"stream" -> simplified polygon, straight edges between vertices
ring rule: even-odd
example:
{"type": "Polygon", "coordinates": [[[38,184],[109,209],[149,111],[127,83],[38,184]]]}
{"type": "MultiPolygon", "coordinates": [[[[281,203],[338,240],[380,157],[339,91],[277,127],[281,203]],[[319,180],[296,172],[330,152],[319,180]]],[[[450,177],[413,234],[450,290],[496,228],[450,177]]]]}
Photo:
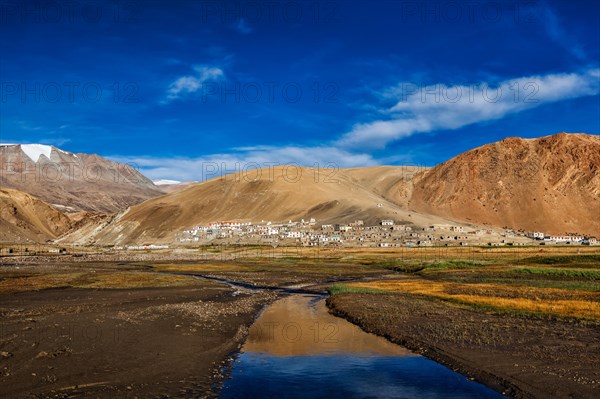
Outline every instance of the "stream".
{"type": "Polygon", "coordinates": [[[246,341],[232,368],[230,377],[224,384],[220,397],[225,398],[420,398],[437,399],[502,398],[503,396],[481,384],[471,381],[446,367],[375,335],[367,333],[349,322],[329,314],[325,302],[326,295],[296,293],[278,300],[265,309],[252,326],[246,341]]]}

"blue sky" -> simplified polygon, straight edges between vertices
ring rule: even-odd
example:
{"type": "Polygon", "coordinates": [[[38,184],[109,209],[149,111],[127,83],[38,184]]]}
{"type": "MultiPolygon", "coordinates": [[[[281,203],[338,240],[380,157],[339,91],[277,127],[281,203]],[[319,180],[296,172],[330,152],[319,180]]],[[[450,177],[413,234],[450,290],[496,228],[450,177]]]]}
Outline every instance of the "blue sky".
{"type": "Polygon", "coordinates": [[[0,142],[52,144],[69,151],[93,153],[136,164],[148,177],[182,180],[202,180],[207,163],[231,171],[249,164],[266,166],[275,163],[348,167],[382,164],[434,165],[468,149],[509,136],[538,137],[564,131],[600,134],[600,4],[588,1],[379,1],[227,1],[207,0],[166,2],[154,1],[86,1],[46,2],[35,1],[0,1],[0,142]]]}

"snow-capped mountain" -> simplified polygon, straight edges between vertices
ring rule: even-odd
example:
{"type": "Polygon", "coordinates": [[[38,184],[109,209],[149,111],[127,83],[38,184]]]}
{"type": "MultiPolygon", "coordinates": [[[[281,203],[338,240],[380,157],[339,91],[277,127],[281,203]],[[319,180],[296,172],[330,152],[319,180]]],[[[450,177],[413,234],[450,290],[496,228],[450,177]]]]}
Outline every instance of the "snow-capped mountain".
{"type": "Polygon", "coordinates": [[[0,144],[0,186],[19,190],[33,195],[63,210],[82,210],[109,213],[121,210],[145,200],[162,194],[157,186],[131,166],[111,161],[97,155],[68,152],[53,146],[40,144],[0,144]]]}

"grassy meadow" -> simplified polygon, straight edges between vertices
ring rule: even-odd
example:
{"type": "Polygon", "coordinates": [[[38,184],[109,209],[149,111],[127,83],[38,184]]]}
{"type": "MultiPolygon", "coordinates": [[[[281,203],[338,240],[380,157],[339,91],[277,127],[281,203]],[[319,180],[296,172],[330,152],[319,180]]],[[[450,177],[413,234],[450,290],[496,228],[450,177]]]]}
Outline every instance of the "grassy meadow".
{"type": "Polygon", "coordinates": [[[509,256],[476,260],[466,260],[454,259],[425,261],[414,259],[387,260],[378,264],[398,272],[398,277],[359,282],[353,282],[335,285],[331,289],[332,294],[357,292],[362,293],[388,293],[414,296],[447,302],[450,306],[466,306],[486,312],[508,313],[526,316],[543,317],[555,317],[600,322],[600,254],[564,254],[521,257],[517,258],[509,256]]]}

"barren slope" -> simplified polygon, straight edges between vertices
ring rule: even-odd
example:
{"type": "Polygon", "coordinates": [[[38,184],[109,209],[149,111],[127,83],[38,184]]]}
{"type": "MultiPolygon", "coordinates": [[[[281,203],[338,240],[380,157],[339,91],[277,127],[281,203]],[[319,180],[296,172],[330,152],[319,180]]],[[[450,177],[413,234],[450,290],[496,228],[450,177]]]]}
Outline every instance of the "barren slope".
{"type": "Polygon", "coordinates": [[[370,191],[403,208],[407,208],[412,195],[413,181],[416,176],[425,172],[430,169],[422,166],[376,166],[374,167],[354,168],[344,169],[342,172],[350,177],[352,181],[370,191]]]}
{"type": "Polygon", "coordinates": [[[183,182],[175,184],[172,184],[158,185],[158,189],[163,193],[168,194],[180,191],[197,183],[198,182],[194,182],[190,181],[191,182],[183,182]]]}
{"type": "Polygon", "coordinates": [[[0,241],[11,242],[24,242],[29,241],[42,242],[56,238],[65,233],[71,228],[71,220],[65,215],[51,206],[40,200],[28,194],[15,190],[2,188],[0,191],[0,241]]]}
{"type": "Polygon", "coordinates": [[[475,223],[484,223],[497,226],[539,231],[552,234],[577,233],[600,237],[600,136],[562,133],[556,135],[533,139],[509,138],[471,150],[437,166],[416,178],[410,206],[422,212],[475,223]]]}
{"type": "Polygon", "coordinates": [[[377,224],[381,218],[391,218],[397,221],[421,226],[432,223],[448,222],[438,217],[423,216],[403,209],[372,192],[370,188],[356,183],[356,172],[346,173],[344,169],[332,176],[307,168],[276,168],[258,170],[230,175],[194,185],[181,191],[150,200],[132,207],[118,216],[94,236],[95,242],[102,244],[141,242],[172,242],[176,232],[200,224],[222,220],[253,221],[283,221],[315,218],[320,223],[349,222],[360,219],[369,224],[377,224]]]}

